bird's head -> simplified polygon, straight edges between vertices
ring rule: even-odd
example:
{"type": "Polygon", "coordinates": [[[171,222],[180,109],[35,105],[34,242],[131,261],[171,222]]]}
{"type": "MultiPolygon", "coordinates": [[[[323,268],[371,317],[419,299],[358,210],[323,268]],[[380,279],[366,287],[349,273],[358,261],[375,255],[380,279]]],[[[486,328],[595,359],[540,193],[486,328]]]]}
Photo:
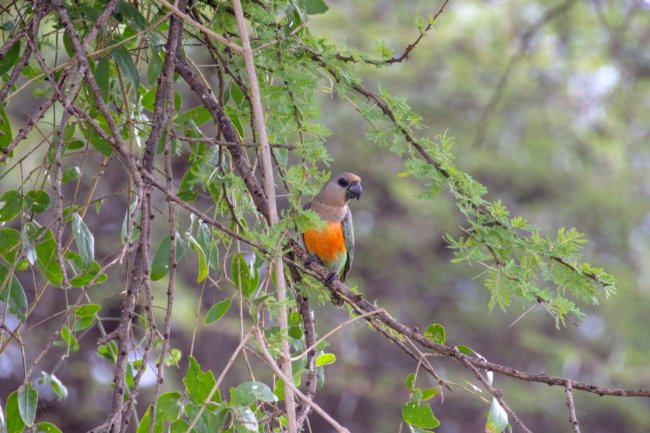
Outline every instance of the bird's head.
{"type": "Polygon", "coordinates": [[[318,196],[319,201],[334,206],[344,206],[350,200],[354,198],[359,199],[362,193],[361,178],[353,173],[343,172],[333,175],[323,187],[318,196]]]}

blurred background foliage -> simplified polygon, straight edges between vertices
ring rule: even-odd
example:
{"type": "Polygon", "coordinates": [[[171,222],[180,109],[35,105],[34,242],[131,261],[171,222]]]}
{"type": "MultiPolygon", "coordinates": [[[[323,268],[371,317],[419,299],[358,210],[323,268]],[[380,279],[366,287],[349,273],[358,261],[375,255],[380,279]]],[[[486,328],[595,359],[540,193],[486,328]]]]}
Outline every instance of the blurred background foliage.
{"type": "MultiPolygon", "coordinates": [[[[616,275],[620,293],[596,307],[585,307],[586,320],[559,330],[542,306],[537,306],[512,325],[531,305],[515,304],[508,313],[486,307],[490,296],[479,278],[484,269],[449,264],[450,254],[442,237],[445,233],[459,235],[461,220],[452,200],[444,192],[434,201],[416,199],[421,187],[398,175],[403,169],[397,157],[367,145],[359,132],[368,128],[350,106],[323,95],[334,168],[359,172],[364,181],[364,199],[354,206],[358,249],[352,280],[371,299],[375,299],[405,322],[420,325],[436,321],[445,325],[450,344],[467,344],[489,359],[532,371],[563,375],[604,384],[648,386],[647,352],[650,347],[646,307],[649,294],[650,194],[650,50],[650,3],[641,1],[452,1],[407,61],[380,68],[364,67],[362,75],[370,88],[382,88],[403,96],[428,126],[422,133],[432,138],[443,133],[453,137],[458,165],[488,187],[490,199],[501,199],[515,216],[523,216],[549,234],[561,227],[577,227],[590,241],[585,250],[586,259],[616,275]]],[[[340,357],[330,376],[341,379],[339,398],[328,405],[357,431],[393,432],[400,407],[393,397],[405,392],[401,382],[414,365],[360,326],[334,339],[340,357]],[[357,392],[346,384],[358,382],[357,392]]],[[[376,58],[388,47],[396,57],[419,35],[413,17],[432,15],[442,2],[349,1],[330,1],[330,12],[314,18],[311,31],[334,40],[342,50],[353,47],[376,58]]],[[[648,401],[606,398],[576,394],[578,417],[584,432],[644,432],[649,430],[648,401]]],[[[535,385],[524,385],[496,377],[511,406],[534,431],[570,431],[561,390],[535,385]]],[[[439,432],[482,431],[482,405],[468,406],[474,400],[457,391],[445,395],[445,404],[433,409],[442,422],[439,432]]]]}
{"type": "MultiPolygon", "coordinates": [[[[368,87],[404,96],[428,128],[421,132],[433,139],[443,132],[454,138],[458,165],[490,188],[489,198],[502,200],[514,215],[524,216],[548,233],[573,225],[588,236],[585,258],[617,276],[619,293],[597,307],[581,306],[588,318],[560,330],[542,306],[515,304],[508,313],[486,307],[490,298],[481,278],[484,268],[450,264],[451,254],[442,235],[460,235],[463,222],[452,199],[444,192],[434,201],[417,199],[423,188],[412,179],[399,176],[403,162],[394,154],[370,144],[363,133],[369,128],[350,105],[331,96],[325,83],[319,83],[323,121],[332,132],[327,145],[333,159],[330,169],[353,171],[363,178],[364,196],[354,207],[357,250],[350,283],[406,323],[422,327],[434,321],[445,325],[449,344],[466,344],[493,361],[533,372],[563,375],[602,385],[650,387],[648,320],[650,233],[650,140],[650,3],[644,0],[594,0],[555,2],[516,0],[452,0],[407,61],[384,67],[363,66],[361,72],[368,87]]],[[[399,432],[400,409],[409,396],[403,381],[416,364],[363,324],[347,327],[329,340],[338,361],[327,370],[327,386],[318,392],[316,401],[352,432],[399,432]]],[[[413,17],[431,15],[442,5],[441,1],[329,0],[330,12],[311,18],[310,31],[334,40],[343,51],[350,46],[377,58],[388,48],[398,55],[419,35],[413,17]]],[[[65,432],[86,431],[104,414],[108,395],[96,391],[110,382],[111,364],[95,355],[94,334],[89,334],[79,353],[62,362],[61,349],[45,362],[68,387],[69,397],[61,401],[45,387],[39,391],[47,403],[38,416],[55,423],[65,432]]],[[[515,411],[535,431],[570,431],[563,390],[496,377],[495,384],[515,411]]],[[[601,397],[576,393],[577,415],[584,432],[647,432],[650,428],[649,401],[640,399],[601,397]]],[[[442,424],[436,431],[444,433],[483,431],[487,406],[458,389],[431,403],[442,424]]],[[[239,338],[237,315],[229,315],[216,327],[201,328],[192,351],[203,365],[219,372],[239,338]]],[[[195,265],[186,267],[178,280],[172,345],[189,354],[198,299],[195,265]]],[[[89,211],[90,222],[101,229],[95,235],[98,250],[115,251],[126,202],[106,202],[99,216],[89,211]]],[[[0,359],[2,396],[20,384],[20,352],[11,346],[0,359]]],[[[320,335],[347,318],[346,313],[328,304],[315,308],[320,335]]],[[[50,317],[44,312],[30,329],[35,353],[49,335],[50,317]]],[[[24,120],[38,101],[23,91],[24,100],[12,101],[10,116],[24,120]]],[[[434,363],[443,376],[464,385],[468,373],[445,361],[434,363]]],[[[108,275],[116,280],[95,296],[111,296],[123,286],[122,275],[108,275]]],[[[219,291],[206,287],[203,309],[224,297],[219,291]]],[[[167,373],[169,388],[177,387],[185,368],[167,373]]],[[[310,424],[314,433],[331,431],[316,415],[310,424]]],[[[119,170],[109,166],[106,175],[119,183],[119,170]]],[[[241,381],[248,377],[244,365],[235,365],[241,381]]],[[[51,315],[60,310],[48,293],[41,303],[53,302],[51,315]]],[[[239,384],[237,374],[228,376],[225,385],[239,384]]],[[[160,298],[166,289],[161,281],[154,284],[160,298]]],[[[120,311],[117,297],[113,309],[105,315],[115,316],[120,311]]],[[[20,179],[3,178],[6,187],[20,179]]]]}

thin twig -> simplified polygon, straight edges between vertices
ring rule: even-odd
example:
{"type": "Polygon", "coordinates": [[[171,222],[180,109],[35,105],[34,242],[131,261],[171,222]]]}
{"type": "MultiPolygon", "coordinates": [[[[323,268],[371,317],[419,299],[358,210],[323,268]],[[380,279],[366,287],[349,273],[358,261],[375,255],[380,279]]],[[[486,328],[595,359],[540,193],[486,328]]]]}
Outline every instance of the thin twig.
{"type": "Polygon", "coordinates": [[[575,433],[580,433],[580,429],[576,414],[575,406],[574,403],[572,389],[573,391],[572,381],[567,379],[566,384],[566,391],[565,389],[568,411],[569,409],[569,421],[572,426],[575,433]]]}

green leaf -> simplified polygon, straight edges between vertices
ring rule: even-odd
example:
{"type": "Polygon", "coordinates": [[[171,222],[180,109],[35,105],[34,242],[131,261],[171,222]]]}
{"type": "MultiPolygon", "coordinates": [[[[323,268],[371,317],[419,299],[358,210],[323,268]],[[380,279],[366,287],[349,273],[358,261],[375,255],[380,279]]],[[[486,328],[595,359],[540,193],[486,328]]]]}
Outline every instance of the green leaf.
{"type": "MultiPolygon", "coordinates": [[[[149,50],[149,59],[147,71],[147,82],[152,88],[157,81],[161,74],[162,69],[163,61],[160,55],[160,50],[158,47],[154,47],[149,50]]],[[[151,109],[145,106],[143,100],[143,106],[144,106],[151,111],[153,111],[153,106],[151,109]]]]}
{"type": "Polygon", "coordinates": [[[168,392],[161,395],[158,399],[156,411],[157,420],[173,420],[179,417],[182,409],[181,400],[182,396],[180,392],[168,392]]]}
{"type": "Polygon", "coordinates": [[[76,317],[95,317],[102,307],[98,304],[86,304],[80,306],[76,308],[75,313],[76,317]]]}
{"type": "Polygon", "coordinates": [[[52,391],[56,394],[59,399],[64,399],[68,397],[68,391],[67,389],[60,380],[60,379],[53,374],[45,373],[47,372],[41,372],[42,376],[38,383],[45,383],[49,384],[52,389],[52,391]]]}
{"type": "Polygon", "coordinates": [[[128,80],[132,83],[132,87],[135,93],[140,86],[140,76],[137,68],[132,58],[127,49],[123,46],[120,46],[112,50],[113,57],[117,65],[128,80]]]}
{"type": "MultiPolygon", "coordinates": [[[[190,399],[198,404],[201,404],[207,400],[210,392],[216,383],[213,374],[210,370],[203,372],[200,367],[197,361],[192,355],[188,357],[189,363],[188,371],[183,380],[183,382],[189,395],[190,399]]],[[[211,401],[216,402],[221,402],[221,395],[219,389],[217,389],[212,397],[211,401]]]]}
{"type": "Polygon", "coordinates": [[[84,130],[84,134],[88,140],[89,143],[103,155],[109,157],[113,154],[113,148],[111,144],[106,140],[99,135],[95,130],[87,129],[89,130],[84,130]]]}
{"type": "Polygon", "coordinates": [[[208,263],[212,268],[216,270],[220,269],[220,264],[218,260],[218,249],[213,240],[213,236],[212,231],[205,222],[200,222],[197,230],[195,238],[201,246],[208,257],[208,263]]]}
{"type": "Polygon", "coordinates": [[[430,429],[438,427],[440,424],[439,420],[435,417],[431,408],[428,404],[419,405],[416,401],[411,401],[403,405],[402,410],[402,416],[405,422],[415,427],[430,429]]]}
{"type": "Polygon", "coordinates": [[[217,321],[227,313],[231,306],[231,299],[228,298],[213,305],[209,310],[204,320],[204,324],[208,325],[217,321]]]}
{"type": "Polygon", "coordinates": [[[475,355],[476,353],[475,351],[468,346],[464,345],[457,345],[456,348],[462,353],[466,355],[475,355]]]}
{"type": "Polygon", "coordinates": [[[99,346],[96,351],[97,355],[106,359],[112,362],[116,362],[117,358],[117,354],[118,350],[117,345],[113,340],[107,343],[99,346]]]}
{"type": "Polygon", "coordinates": [[[4,193],[0,197],[0,222],[4,222],[9,221],[19,215],[23,205],[23,198],[19,192],[15,190],[11,190],[4,193]]]}
{"type": "Polygon", "coordinates": [[[79,178],[80,174],[80,168],[76,166],[75,166],[67,168],[63,171],[62,176],[62,183],[66,183],[70,182],[75,181],[79,178]]]}
{"type": "Polygon", "coordinates": [[[321,367],[323,366],[332,364],[336,362],[336,358],[335,354],[331,353],[325,353],[318,356],[316,362],[316,367],[321,367]]]}
{"type": "Polygon", "coordinates": [[[494,397],[487,417],[487,422],[485,430],[486,433],[501,433],[505,430],[509,423],[508,420],[508,416],[506,412],[494,397]]]}
{"type": "Polygon", "coordinates": [[[73,261],[78,269],[82,269],[84,270],[70,279],[70,284],[74,287],[83,287],[93,282],[93,285],[97,285],[102,283],[107,280],[107,275],[103,273],[99,274],[101,267],[95,260],[85,270],[81,256],[71,251],[67,251],[64,258],[74,257],[73,261]]]}
{"type": "Polygon", "coordinates": [[[416,377],[415,373],[410,373],[407,377],[405,381],[405,385],[406,387],[409,391],[413,391],[415,388],[415,381],[416,377]]]}
{"type": "Polygon", "coordinates": [[[235,388],[233,398],[233,403],[242,406],[247,406],[257,401],[261,401],[270,403],[278,400],[278,399],[268,386],[264,383],[255,381],[256,382],[246,382],[241,384],[235,388]]]}
{"type": "Polygon", "coordinates": [[[48,422],[40,422],[42,423],[37,423],[35,426],[35,431],[38,433],[62,433],[62,431],[57,427],[53,424],[48,422]]]}
{"type": "Polygon", "coordinates": [[[51,205],[51,200],[50,196],[46,191],[40,190],[32,190],[27,193],[24,200],[26,207],[35,213],[42,213],[46,211],[51,205]]]}
{"type": "MultiPolygon", "coordinates": [[[[224,431],[223,428],[227,420],[228,412],[228,405],[224,402],[217,406],[214,403],[208,404],[196,423],[194,430],[197,433],[232,432],[232,430],[228,430],[224,431]]],[[[201,405],[191,403],[185,405],[185,409],[188,419],[192,420],[198,416],[201,405]]],[[[185,433],[187,429],[182,432],[185,433]]]]}
{"type": "Polygon", "coordinates": [[[38,393],[31,383],[30,381],[29,383],[21,385],[17,392],[18,408],[21,417],[26,426],[30,427],[33,426],[38,402],[38,393]]]}
{"type": "MultiPolygon", "coordinates": [[[[297,340],[302,338],[303,334],[303,331],[297,326],[292,326],[288,329],[287,333],[289,336],[297,340]]],[[[259,303],[261,302],[260,298],[256,298],[254,301],[255,303],[259,303]]],[[[269,296],[270,294],[269,295],[265,295],[265,296],[269,296]]]]}
{"type": "Polygon", "coordinates": [[[189,429],[190,424],[186,421],[182,419],[178,419],[173,422],[169,433],[186,433],[189,429]]]}
{"type": "Polygon", "coordinates": [[[235,127],[240,137],[244,138],[244,129],[236,110],[231,106],[226,106],[225,111],[232,123],[235,127]]]}
{"type": "Polygon", "coordinates": [[[201,126],[213,118],[210,113],[205,107],[201,105],[186,111],[177,115],[175,119],[175,123],[182,125],[191,120],[198,126],[201,126]]]}
{"type": "Polygon", "coordinates": [[[75,241],[83,262],[84,269],[87,269],[94,261],[94,236],[77,212],[72,215],[72,230],[75,241]]]}
{"type": "Polygon", "coordinates": [[[20,414],[18,402],[17,392],[15,391],[8,396],[5,409],[6,411],[6,433],[22,433],[25,427],[25,424],[20,414]]]}
{"type": "MultiPolygon", "coordinates": [[[[3,105],[0,104],[0,149],[4,149],[12,142],[13,138],[11,124],[5,110],[3,105]]],[[[8,154],[9,157],[13,156],[13,151],[8,154]]]]}
{"type": "MultiPolygon", "coordinates": [[[[162,278],[169,272],[170,266],[171,242],[170,236],[165,236],[157,247],[152,261],[150,278],[154,281],[160,280],[162,278]]],[[[182,259],[186,252],[185,244],[180,237],[176,235],[177,242],[176,243],[176,251],[175,255],[177,264],[182,259]]]]}
{"type": "MultiPolygon", "coordinates": [[[[164,427],[166,422],[178,419],[181,414],[182,406],[181,400],[182,396],[180,392],[170,392],[163,394],[158,398],[156,408],[156,418],[153,431],[155,433],[165,433],[164,427]]],[[[136,433],[148,433],[151,419],[151,408],[148,408],[139,425],[136,433]]]]}
{"type": "Polygon", "coordinates": [[[423,335],[426,337],[431,339],[435,342],[439,344],[443,344],[446,340],[446,335],[445,328],[441,325],[436,323],[428,326],[425,330],[423,335]]]}
{"type": "Polygon", "coordinates": [[[68,57],[73,58],[74,58],[75,54],[74,46],[70,37],[68,33],[66,31],[63,35],[63,42],[64,48],[68,57]]]}
{"type": "Polygon", "coordinates": [[[57,344],[61,346],[70,348],[73,352],[77,352],[79,349],[79,344],[74,333],[67,327],[69,326],[64,326],[61,330],[62,344],[57,344]]]}
{"type": "Polygon", "coordinates": [[[203,249],[200,245],[192,235],[186,232],[186,240],[190,243],[190,247],[196,252],[199,260],[199,269],[197,277],[197,282],[203,281],[208,275],[209,268],[208,265],[207,258],[203,249]]]}
{"type": "Polygon", "coordinates": [[[94,322],[95,318],[93,317],[82,317],[77,319],[74,323],[74,328],[75,332],[80,332],[90,327],[94,322]]]}
{"type": "Polygon", "coordinates": [[[24,289],[19,281],[13,273],[9,276],[9,269],[0,264],[0,300],[3,302],[8,303],[9,311],[20,320],[25,320],[25,313],[28,303],[24,289]]]}
{"type": "Polygon", "coordinates": [[[321,14],[327,12],[329,8],[326,3],[322,0],[300,0],[300,4],[303,9],[307,15],[312,15],[321,14]]]}
{"type": "Polygon", "coordinates": [[[0,58],[0,76],[10,71],[14,66],[18,60],[20,54],[21,44],[20,40],[16,42],[2,58],[0,58]]]}
{"type": "Polygon", "coordinates": [[[109,57],[103,57],[99,62],[96,68],[95,67],[94,77],[102,94],[102,98],[105,103],[108,103],[110,99],[110,61],[109,57]]]}
{"type": "Polygon", "coordinates": [[[256,291],[259,281],[259,273],[254,267],[250,267],[242,254],[235,254],[232,259],[231,266],[231,274],[236,287],[241,288],[243,295],[247,298],[251,297],[256,291]]]}
{"type": "Polygon", "coordinates": [[[439,391],[439,389],[435,388],[429,388],[422,390],[421,399],[421,401],[425,401],[430,399],[437,395],[439,391]]]}
{"type": "Polygon", "coordinates": [[[14,229],[10,228],[4,228],[0,230],[0,257],[4,258],[9,264],[13,264],[21,248],[20,232],[14,229]]]}
{"type": "Polygon", "coordinates": [[[117,6],[115,10],[115,14],[118,15],[118,14],[125,18],[131,28],[137,32],[140,32],[144,30],[148,27],[148,23],[144,17],[136,7],[124,1],[120,1],[117,6]]]}

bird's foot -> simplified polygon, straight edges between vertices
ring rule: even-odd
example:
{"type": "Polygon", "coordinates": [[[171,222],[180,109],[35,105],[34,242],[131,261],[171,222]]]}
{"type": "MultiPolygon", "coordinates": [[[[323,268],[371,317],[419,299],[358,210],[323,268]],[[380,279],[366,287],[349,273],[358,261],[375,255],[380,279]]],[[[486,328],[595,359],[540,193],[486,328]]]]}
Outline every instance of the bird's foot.
{"type": "Polygon", "coordinates": [[[315,262],[321,265],[321,266],[325,266],[324,265],[322,261],[318,256],[314,255],[309,255],[305,261],[304,260],[304,265],[307,266],[311,265],[310,264],[315,262]]]}
{"type": "Polygon", "coordinates": [[[329,273],[324,283],[325,286],[329,286],[334,280],[336,278],[337,280],[339,276],[338,272],[334,271],[333,271],[329,273]]]}
{"type": "MultiPolygon", "coordinates": [[[[337,306],[340,307],[344,304],[344,300],[335,292],[331,290],[330,298],[332,303],[337,306]]],[[[326,287],[327,286],[331,286],[330,285],[335,279],[339,279],[339,275],[337,271],[333,271],[328,274],[328,275],[324,283],[326,287]]]]}

